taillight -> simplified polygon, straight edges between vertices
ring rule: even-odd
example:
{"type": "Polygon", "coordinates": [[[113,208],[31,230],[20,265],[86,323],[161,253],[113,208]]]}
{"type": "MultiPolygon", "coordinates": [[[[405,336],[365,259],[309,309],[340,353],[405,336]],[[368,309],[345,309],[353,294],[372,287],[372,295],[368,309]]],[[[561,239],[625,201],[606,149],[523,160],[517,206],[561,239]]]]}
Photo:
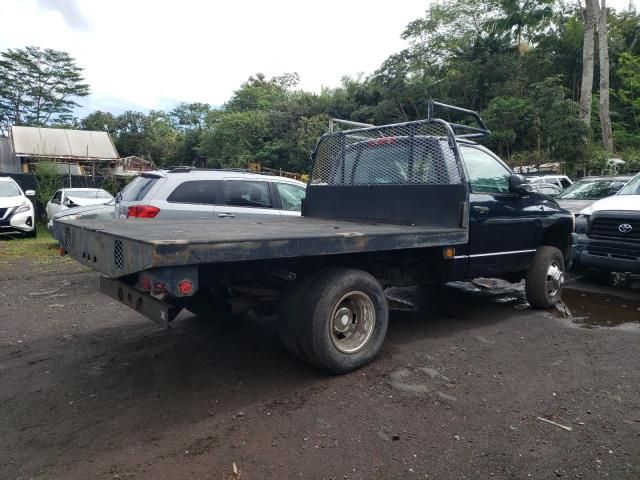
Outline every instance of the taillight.
{"type": "Polygon", "coordinates": [[[155,218],[160,211],[160,209],[156,207],[148,205],[134,205],[128,207],[127,213],[127,217],[146,218],[155,218]]]}
{"type": "Polygon", "coordinates": [[[183,294],[184,295],[189,295],[192,293],[193,289],[193,284],[192,282],[187,280],[182,280],[178,285],[179,292],[183,294]]]}

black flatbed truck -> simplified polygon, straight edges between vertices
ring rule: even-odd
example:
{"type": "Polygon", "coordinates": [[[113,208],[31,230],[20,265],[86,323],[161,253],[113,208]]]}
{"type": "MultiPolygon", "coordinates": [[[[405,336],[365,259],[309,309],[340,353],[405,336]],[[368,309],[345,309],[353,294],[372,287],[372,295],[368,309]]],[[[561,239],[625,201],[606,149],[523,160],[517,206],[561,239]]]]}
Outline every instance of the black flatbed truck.
{"type": "Polygon", "coordinates": [[[101,277],[101,291],[166,327],[184,307],[198,315],[229,316],[247,309],[279,310],[279,331],[284,345],[293,355],[337,373],[349,372],[370,362],[381,349],[388,325],[388,305],[383,291],[386,286],[438,284],[480,276],[497,276],[517,282],[525,277],[527,298],[534,307],[548,308],[560,300],[565,271],[571,258],[572,214],[561,209],[550,197],[528,191],[524,178],[511,172],[495,155],[469,140],[489,133],[477,113],[432,102],[427,120],[330,133],[320,139],[312,155],[313,166],[301,217],[170,221],[137,219],[121,220],[81,219],[56,221],[53,232],[63,248],[76,259],[106,275],[101,277]],[[474,118],[477,127],[448,122],[433,117],[435,107],[474,118]]]}

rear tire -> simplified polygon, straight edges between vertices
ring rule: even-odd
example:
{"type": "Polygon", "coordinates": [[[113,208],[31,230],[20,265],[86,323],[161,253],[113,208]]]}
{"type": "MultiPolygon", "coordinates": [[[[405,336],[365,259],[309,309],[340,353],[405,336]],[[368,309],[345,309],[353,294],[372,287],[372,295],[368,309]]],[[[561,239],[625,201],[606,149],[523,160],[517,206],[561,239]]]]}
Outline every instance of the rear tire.
{"type": "Polygon", "coordinates": [[[385,294],[379,282],[365,271],[343,268],[332,268],[312,277],[300,287],[302,291],[298,300],[300,313],[297,323],[297,337],[299,350],[311,363],[337,374],[353,371],[371,362],[380,352],[388,327],[388,306],[385,294]]]}
{"type": "Polygon", "coordinates": [[[552,307],[561,300],[562,289],[564,284],[565,274],[565,265],[564,258],[561,252],[558,248],[550,246],[543,246],[538,248],[532,264],[527,271],[525,289],[527,300],[534,308],[547,309],[552,307]]]}

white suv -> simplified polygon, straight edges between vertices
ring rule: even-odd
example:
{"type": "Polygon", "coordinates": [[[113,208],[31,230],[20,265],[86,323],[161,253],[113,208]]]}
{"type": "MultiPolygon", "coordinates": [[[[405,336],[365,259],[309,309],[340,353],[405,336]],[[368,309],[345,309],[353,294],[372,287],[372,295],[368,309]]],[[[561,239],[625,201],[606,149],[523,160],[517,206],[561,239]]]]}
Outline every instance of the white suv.
{"type": "Polygon", "coordinates": [[[34,196],[35,192],[31,190],[23,192],[19,185],[10,177],[0,177],[0,235],[15,234],[24,234],[27,236],[36,236],[36,230],[34,205],[26,196],[34,196]]]}
{"type": "Polygon", "coordinates": [[[269,215],[300,216],[302,202],[306,192],[306,185],[299,181],[288,178],[239,170],[211,170],[180,167],[165,171],[146,172],[137,177],[117,195],[115,210],[117,218],[156,218],[171,219],[220,217],[218,218],[252,217],[269,215]]]}

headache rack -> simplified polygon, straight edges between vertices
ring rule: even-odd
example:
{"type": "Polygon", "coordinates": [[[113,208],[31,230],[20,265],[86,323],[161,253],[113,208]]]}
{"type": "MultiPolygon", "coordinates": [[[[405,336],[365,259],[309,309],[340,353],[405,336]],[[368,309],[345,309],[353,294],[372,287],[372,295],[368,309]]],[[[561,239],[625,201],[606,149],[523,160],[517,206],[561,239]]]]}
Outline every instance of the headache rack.
{"type": "Polygon", "coordinates": [[[413,224],[442,223],[444,214],[450,217],[451,209],[445,207],[440,215],[436,210],[441,207],[460,203],[460,218],[458,224],[465,227],[468,204],[468,184],[456,139],[480,138],[490,133],[479,115],[472,111],[431,101],[427,119],[380,126],[366,127],[328,133],[321,137],[312,154],[312,167],[303,211],[306,216],[394,222],[413,224]],[[474,126],[433,117],[436,109],[445,111],[449,116],[470,117],[474,126]]]}
{"type": "Polygon", "coordinates": [[[460,138],[480,138],[490,134],[479,114],[473,111],[436,102],[430,101],[428,105],[428,118],[423,120],[331,132],[322,136],[312,154],[312,168],[309,185],[391,185],[406,184],[439,185],[463,183],[465,177],[456,140],[460,138]],[[435,108],[446,111],[449,115],[456,114],[471,118],[478,126],[450,122],[434,116],[435,108]]]}

